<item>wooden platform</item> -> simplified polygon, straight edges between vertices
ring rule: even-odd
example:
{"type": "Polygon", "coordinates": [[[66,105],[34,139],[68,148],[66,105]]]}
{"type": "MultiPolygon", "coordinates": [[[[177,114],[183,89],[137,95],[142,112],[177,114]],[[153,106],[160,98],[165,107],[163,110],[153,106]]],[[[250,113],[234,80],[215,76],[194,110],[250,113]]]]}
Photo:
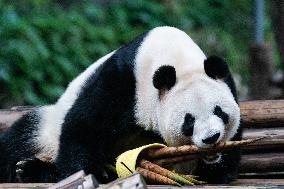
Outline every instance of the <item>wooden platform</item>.
{"type": "MultiPolygon", "coordinates": [[[[269,188],[284,188],[284,178],[282,179],[240,179],[236,181],[229,185],[212,185],[192,186],[187,186],[181,187],[185,189],[187,188],[202,189],[210,189],[227,188],[231,189],[246,188],[252,189],[269,188]]],[[[35,188],[40,189],[44,189],[49,187],[53,185],[53,183],[28,183],[24,184],[10,183],[3,183],[5,184],[0,184],[0,188],[14,189],[18,188],[23,189],[35,188]]],[[[181,188],[179,187],[174,186],[156,185],[148,185],[147,187],[150,189],[166,189],[181,188]]]]}

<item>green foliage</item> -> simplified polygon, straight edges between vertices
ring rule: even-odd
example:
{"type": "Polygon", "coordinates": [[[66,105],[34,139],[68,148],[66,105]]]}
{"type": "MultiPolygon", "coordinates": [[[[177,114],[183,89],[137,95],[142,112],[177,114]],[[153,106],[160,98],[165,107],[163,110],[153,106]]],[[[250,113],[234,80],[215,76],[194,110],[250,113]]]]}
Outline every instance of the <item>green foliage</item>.
{"type": "Polygon", "coordinates": [[[141,0],[126,0],[109,5],[101,5],[95,4],[90,1],[73,1],[65,7],[52,0],[29,0],[12,2],[0,0],[0,84],[5,86],[4,90],[8,96],[14,99],[20,99],[26,104],[36,105],[54,102],[63,92],[68,83],[78,74],[98,58],[126,43],[141,33],[157,26],[166,25],[175,26],[184,30],[192,36],[201,46],[207,54],[213,54],[223,55],[230,63],[235,72],[246,72],[245,63],[247,59],[247,50],[251,37],[251,24],[252,8],[251,1],[241,0],[236,1],[210,0],[191,0],[167,1],[141,0]]]}

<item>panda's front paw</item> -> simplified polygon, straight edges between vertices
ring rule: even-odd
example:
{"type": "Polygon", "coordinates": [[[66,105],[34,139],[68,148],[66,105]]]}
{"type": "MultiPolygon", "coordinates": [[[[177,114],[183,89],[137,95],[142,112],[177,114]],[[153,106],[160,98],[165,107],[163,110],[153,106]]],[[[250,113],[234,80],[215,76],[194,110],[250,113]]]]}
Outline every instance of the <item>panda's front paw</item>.
{"type": "Polygon", "coordinates": [[[21,161],[19,161],[16,165],[16,182],[27,182],[31,183],[42,182],[54,182],[56,181],[57,173],[54,165],[48,162],[44,162],[36,158],[32,158],[34,159],[28,159],[21,161]]]}
{"type": "Polygon", "coordinates": [[[29,182],[33,181],[33,176],[29,174],[33,171],[32,170],[28,170],[34,166],[32,166],[34,159],[28,159],[26,160],[25,160],[17,162],[16,167],[16,182],[29,182]]]}

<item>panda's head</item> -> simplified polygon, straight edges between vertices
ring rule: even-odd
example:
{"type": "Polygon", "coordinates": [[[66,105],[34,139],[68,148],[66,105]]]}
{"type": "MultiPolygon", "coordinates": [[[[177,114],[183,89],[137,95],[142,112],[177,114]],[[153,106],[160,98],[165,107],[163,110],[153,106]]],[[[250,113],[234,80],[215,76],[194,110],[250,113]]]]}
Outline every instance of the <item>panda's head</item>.
{"type": "Polygon", "coordinates": [[[223,80],[230,74],[227,64],[222,59],[215,56],[207,58],[204,62],[204,71],[200,73],[193,73],[189,75],[184,75],[177,77],[176,70],[174,66],[165,65],[158,68],[153,75],[153,85],[159,92],[159,104],[157,112],[158,128],[159,132],[167,143],[168,145],[173,146],[188,144],[194,144],[202,148],[208,148],[221,141],[229,140],[236,134],[240,121],[240,109],[232,93],[230,88],[223,80]]]}

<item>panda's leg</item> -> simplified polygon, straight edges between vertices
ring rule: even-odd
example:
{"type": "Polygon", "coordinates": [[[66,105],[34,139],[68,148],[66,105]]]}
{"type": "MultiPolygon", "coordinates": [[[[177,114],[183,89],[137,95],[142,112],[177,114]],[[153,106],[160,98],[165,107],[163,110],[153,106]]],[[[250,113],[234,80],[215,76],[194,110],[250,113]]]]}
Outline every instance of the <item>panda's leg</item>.
{"type": "Polygon", "coordinates": [[[0,134],[0,183],[7,182],[11,181],[11,178],[13,178],[13,172],[11,168],[7,157],[8,157],[8,155],[2,138],[0,134]]]}
{"type": "Polygon", "coordinates": [[[19,182],[27,182],[31,183],[46,182],[56,182],[57,178],[57,172],[54,164],[52,163],[42,161],[36,158],[31,158],[33,159],[28,159],[21,161],[19,161],[16,165],[16,181],[19,182]]]}
{"type": "MultiPolygon", "coordinates": [[[[37,131],[39,125],[40,115],[37,111],[34,111],[26,114],[18,120],[4,133],[0,137],[0,182],[19,182],[16,172],[18,166],[16,164],[19,162],[35,158],[35,154],[38,150],[34,142],[34,137],[37,131]]],[[[32,169],[33,165],[31,168],[28,168],[30,164],[29,162],[21,172],[22,177],[21,180],[28,182],[41,182],[41,180],[35,179],[37,176],[37,172],[32,169]],[[25,178],[24,176],[28,174],[24,173],[27,169],[29,173],[29,177],[25,178]]],[[[45,166],[38,166],[37,170],[44,167],[45,166]]],[[[49,181],[45,179],[44,181],[49,181]]]]}
{"type": "Polygon", "coordinates": [[[70,143],[67,145],[62,144],[56,161],[56,166],[59,173],[59,180],[63,179],[81,170],[84,170],[86,174],[94,174],[96,178],[100,182],[105,182],[105,178],[101,175],[103,175],[103,163],[104,155],[102,151],[98,148],[94,146],[88,146],[81,144],[76,144],[72,142],[68,142],[70,143]],[[96,152],[95,156],[93,152],[95,148],[96,152]]]}
{"type": "MultiPolygon", "coordinates": [[[[232,149],[234,150],[230,150],[224,151],[221,155],[221,160],[217,163],[207,163],[203,160],[198,161],[198,166],[196,175],[200,177],[198,178],[205,181],[209,183],[216,183],[221,184],[228,183],[232,181],[237,178],[238,174],[238,170],[241,157],[241,150],[239,149],[232,149]]],[[[241,131],[239,130],[238,132],[232,140],[240,140],[241,138],[241,131]]]]}
{"type": "Polygon", "coordinates": [[[15,182],[16,168],[16,163],[22,159],[29,158],[33,156],[33,147],[31,140],[30,140],[35,127],[36,127],[37,121],[38,116],[37,116],[36,112],[32,112],[25,115],[18,120],[6,131],[0,136],[0,182],[15,182]]]}

